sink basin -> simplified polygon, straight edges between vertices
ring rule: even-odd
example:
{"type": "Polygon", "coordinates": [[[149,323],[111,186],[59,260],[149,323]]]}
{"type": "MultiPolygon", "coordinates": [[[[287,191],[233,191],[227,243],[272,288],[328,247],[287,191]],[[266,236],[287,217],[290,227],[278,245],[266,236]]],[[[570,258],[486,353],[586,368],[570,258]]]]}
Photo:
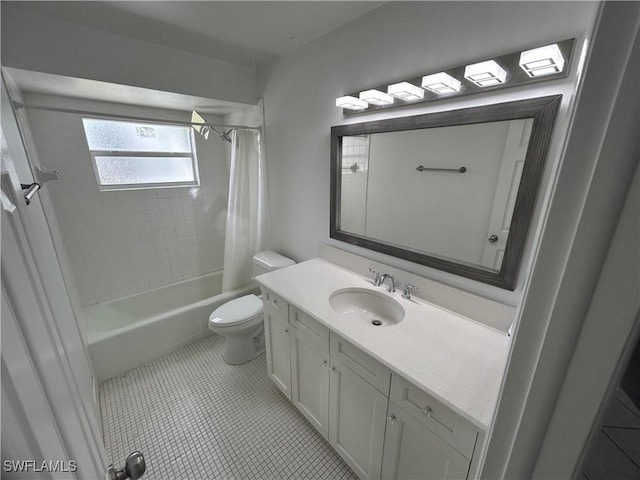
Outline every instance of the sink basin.
{"type": "Polygon", "coordinates": [[[331,294],[329,301],[330,305],[335,312],[341,315],[345,320],[358,321],[374,326],[390,326],[395,325],[404,319],[405,312],[401,305],[395,300],[383,293],[361,288],[348,288],[339,290],[331,294]]]}

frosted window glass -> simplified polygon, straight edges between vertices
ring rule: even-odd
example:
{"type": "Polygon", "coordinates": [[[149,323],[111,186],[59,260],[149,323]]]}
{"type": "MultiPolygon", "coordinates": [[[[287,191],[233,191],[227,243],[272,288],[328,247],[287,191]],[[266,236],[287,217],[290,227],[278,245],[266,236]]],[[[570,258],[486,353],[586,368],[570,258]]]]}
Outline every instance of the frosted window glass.
{"type": "Polygon", "coordinates": [[[191,157],[139,157],[117,156],[95,156],[95,163],[101,185],[123,185],[192,182],[196,181],[191,157]]]}
{"type": "Polygon", "coordinates": [[[191,153],[191,146],[190,127],[125,122],[84,118],[83,123],[86,136],[90,150],[105,151],[159,152],[176,153],[191,153]]]}

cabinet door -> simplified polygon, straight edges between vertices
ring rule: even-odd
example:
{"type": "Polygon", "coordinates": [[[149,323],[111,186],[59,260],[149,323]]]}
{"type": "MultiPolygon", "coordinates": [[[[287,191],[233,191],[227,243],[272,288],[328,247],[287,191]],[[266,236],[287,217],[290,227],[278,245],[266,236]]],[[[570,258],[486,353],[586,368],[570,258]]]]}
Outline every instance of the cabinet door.
{"type": "Polygon", "coordinates": [[[280,312],[270,308],[265,305],[264,312],[265,334],[266,346],[267,368],[268,374],[272,380],[282,391],[286,395],[288,399],[291,399],[291,376],[290,359],[289,336],[289,328],[288,319],[280,312]]]}
{"type": "Polygon", "coordinates": [[[330,388],[330,408],[329,435],[330,443],[361,479],[380,479],[387,406],[388,399],[372,386],[343,365],[339,361],[332,360],[330,388]]]}
{"type": "Polygon", "coordinates": [[[416,421],[393,402],[389,402],[389,406],[385,439],[382,472],[382,479],[405,479],[409,480],[422,479],[437,480],[444,479],[459,480],[467,478],[470,462],[467,458],[451,447],[427,428],[416,421]]]}
{"type": "Polygon", "coordinates": [[[292,401],[301,412],[324,437],[328,440],[328,433],[329,367],[328,363],[329,355],[328,343],[323,343],[293,327],[290,337],[291,341],[291,365],[292,387],[292,401]]]}

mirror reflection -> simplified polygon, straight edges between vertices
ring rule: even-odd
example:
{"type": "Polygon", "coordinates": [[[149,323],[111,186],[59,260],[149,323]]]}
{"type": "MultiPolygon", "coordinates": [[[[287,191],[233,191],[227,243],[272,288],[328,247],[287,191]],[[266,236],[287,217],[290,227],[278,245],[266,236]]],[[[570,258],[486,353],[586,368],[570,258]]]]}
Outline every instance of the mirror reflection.
{"type": "Polygon", "coordinates": [[[343,136],[340,160],[341,189],[339,195],[339,230],[397,247],[495,271],[500,272],[530,137],[533,118],[521,118],[516,120],[497,121],[412,130],[343,136]]]}

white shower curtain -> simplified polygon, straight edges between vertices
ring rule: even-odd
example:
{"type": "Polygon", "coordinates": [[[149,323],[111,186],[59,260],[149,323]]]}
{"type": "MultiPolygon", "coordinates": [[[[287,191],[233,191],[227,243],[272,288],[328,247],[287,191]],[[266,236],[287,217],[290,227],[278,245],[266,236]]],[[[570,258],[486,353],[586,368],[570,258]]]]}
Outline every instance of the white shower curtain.
{"type": "Polygon", "coordinates": [[[225,241],[223,281],[222,288],[223,292],[248,284],[252,277],[252,258],[254,254],[265,248],[268,225],[266,180],[266,168],[262,151],[261,140],[259,131],[238,129],[232,132],[230,183],[225,241]]]}

